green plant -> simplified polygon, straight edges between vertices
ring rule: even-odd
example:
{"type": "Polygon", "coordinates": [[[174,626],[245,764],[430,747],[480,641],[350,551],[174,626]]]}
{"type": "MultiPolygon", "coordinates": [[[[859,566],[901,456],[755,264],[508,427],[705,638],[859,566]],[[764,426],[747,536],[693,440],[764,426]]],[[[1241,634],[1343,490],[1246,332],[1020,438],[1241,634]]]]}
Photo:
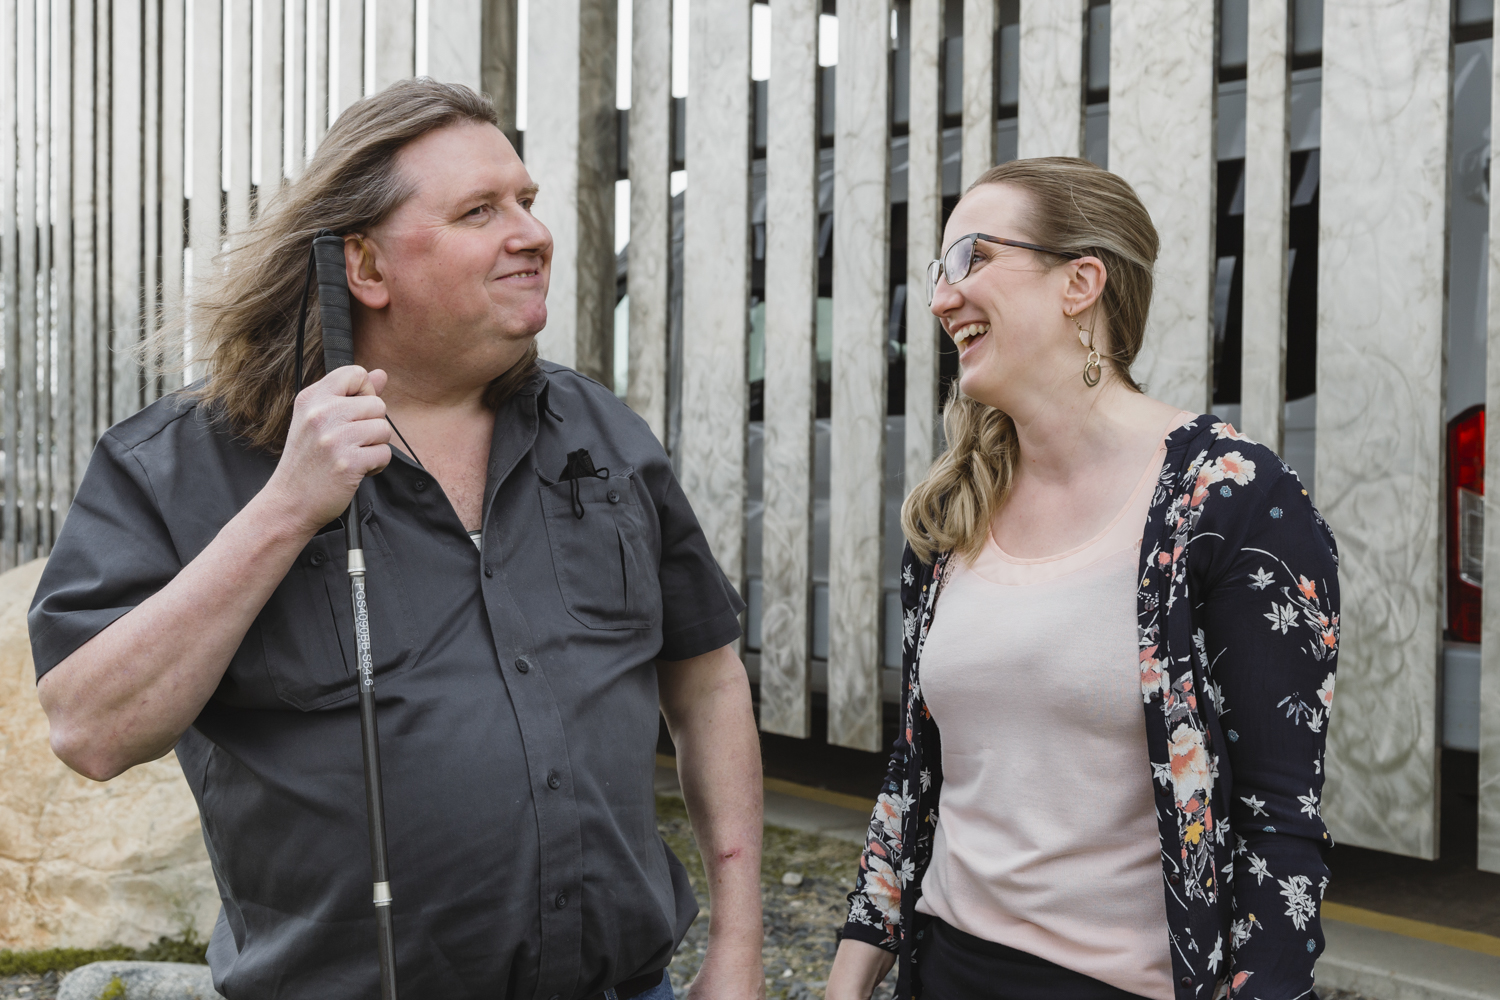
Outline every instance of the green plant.
{"type": "MultiPolygon", "coordinates": [[[[0,951],[0,976],[70,971],[81,966],[101,961],[126,961],[130,960],[206,964],[206,943],[199,940],[195,932],[190,929],[175,938],[164,936],[145,948],[139,950],[117,945],[96,949],[61,948],[27,951],[0,951]]],[[[123,993],[108,995],[114,997],[123,997],[123,993]]]]}
{"type": "Polygon", "coordinates": [[[126,996],[126,988],[124,982],[117,976],[113,976],[97,1000],[123,1000],[126,996]]]}
{"type": "Polygon", "coordinates": [[[199,940],[194,930],[189,929],[177,938],[160,937],[157,941],[138,952],[136,957],[141,961],[172,962],[195,964],[207,964],[206,953],[207,943],[199,940]]]}
{"type": "Polygon", "coordinates": [[[98,949],[63,948],[29,951],[0,951],[0,975],[35,974],[39,975],[52,971],[67,971],[96,961],[129,960],[136,958],[136,951],[119,945],[98,949]]]}

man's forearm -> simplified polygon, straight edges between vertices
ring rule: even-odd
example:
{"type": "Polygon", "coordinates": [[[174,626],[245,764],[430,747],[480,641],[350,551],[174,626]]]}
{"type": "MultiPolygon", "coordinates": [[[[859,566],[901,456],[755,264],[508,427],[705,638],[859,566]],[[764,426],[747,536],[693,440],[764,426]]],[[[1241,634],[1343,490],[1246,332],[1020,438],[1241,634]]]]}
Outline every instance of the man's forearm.
{"type": "Polygon", "coordinates": [[[41,678],[37,693],[50,721],[52,750],[72,769],[102,781],[169,751],[212,695],[244,635],[307,541],[302,529],[263,491],[223,528],[215,539],[164,588],[100,632],[41,678]]]}
{"type": "Polygon", "coordinates": [[[745,670],[732,648],[727,647],[693,660],[661,665],[662,704],[677,753],[679,776],[695,837],[703,859],[710,897],[710,940],[719,947],[752,952],[758,971],[761,942],[760,870],[763,814],[760,751],[745,670]]]}

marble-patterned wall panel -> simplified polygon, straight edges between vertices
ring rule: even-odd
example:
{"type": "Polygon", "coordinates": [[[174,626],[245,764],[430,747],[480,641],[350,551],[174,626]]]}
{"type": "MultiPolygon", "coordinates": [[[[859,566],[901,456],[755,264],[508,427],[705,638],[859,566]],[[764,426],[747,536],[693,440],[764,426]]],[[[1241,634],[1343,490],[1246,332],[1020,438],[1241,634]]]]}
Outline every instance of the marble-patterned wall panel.
{"type": "MultiPolygon", "coordinates": [[[[1491,586],[1483,590],[1480,697],[1478,867],[1485,871],[1500,872],[1500,586],[1491,586]]],[[[1486,453],[1484,564],[1491,580],[1500,580],[1500,433],[1490,429],[1495,425],[1487,422],[1486,453]]],[[[1489,240],[1488,282],[1487,381],[1486,414],[1500,414],[1500,239],[1489,240]]],[[[1492,74],[1491,135],[1500,135],[1500,60],[1494,60],[1492,74]]],[[[1500,233],[1500,198],[1490,198],[1490,233],[1500,233]]]]}
{"type": "Polygon", "coordinates": [[[1245,184],[1242,318],[1241,431],[1281,452],[1284,420],[1289,195],[1290,91],[1288,48],[1291,3],[1286,0],[1264,0],[1249,7],[1245,127],[1245,184]]]}
{"type": "Polygon", "coordinates": [[[846,0],[840,7],[839,72],[837,76],[834,199],[834,244],[830,491],[830,617],[828,742],[871,751],[881,749],[880,622],[888,274],[888,63],[890,0],[846,0]]]}
{"type": "Polygon", "coordinates": [[[548,322],[536,339],[541,358],[571,367],[577,364],[576,336],[580,231],[578,223],[579,93],[578,80],[580,49],[579,0],[554,0],[547,30],[528,32],[528,126],[523,153],[530,176],[540,185],[533,212],[548,228],[555,243],[548,288],[548,322]]]}
{"type": "Polygon", "coordinates": [[[943,35],[942,0],[912,0],[910,22],[910,122],[908,134],[907,271],[906,323],[907,329],[904,454],[905,486],[907,493],[925,477],[934,457],[938,394],[938,349],[942,332],[925,298],[927,264],[940,254],[942,180],[941,176],[940,47],[943,35]]]}
{"type": "MultiPolygon", "coordinates": [[[[192,191],[217,191],[221,182],[222,52],[222,9],[210,3],[194,10],[188,46],[190,64],[186,76],[194,98],[187,134],[190,138],[187,186],[189,195],[187,288],[208,278],[220,240],[220,211],[212,199],[191,198],[192,191]]],[[[205,361],[189,330],[185,354],[191,365],[186,376],[189,382],[203,376],[205,361]]],[[[112,422],[102,399],[95,419],[106,427],[112,422]]],[[[100,255],[108,254],[107,234],[99,233],[100,255]]],[[[97,361],[96,376],[108,371],[107,357],[97,361]]],[[[108,198],[101,198],[98,208],[100,221],[108,210],[108,198]]],[[[100,272],[107,272],[107,264],[101,259],[100,272]]],[[[98,324],[101,331],[107,328],[106,319],[98,324]]],[[[96,141],[104,146],[104,136],[96,136],[96,141]]],[[[106,98],[102,92],[97,99],[103,104],[106,98]]],[[[97,44],[108,44],[102,36],[97,44]]],[[[101,182],[101,193],[108,190],[101,182]]]]}
{"type": "Polygon", "coordinates": [[[501,130],[514,142],[516,138],[516,124],[519,54],[519,19],[518,0],[480,0],[482,38],[480,42],[480,89],[490,96],[495,105],[501,130]]]}
{"type": "MultiPolygon", "coordinates": [[[[339,113],[364,95],[365,5],[347,0],[335,3],[330,0],[327,8],[329,45],[328,75],[329,83],[329,126],[336,120],[339,113]]],[[[195,20],[203,6],[194,7],[195,20]]]]}
{"type": "Polygon", "coordinates": [[[534,212],[548,227],[555,242],[548,299],[549,322],[537,339],[542,358],[573,367],[606,384],[612,384],[613,309],[614,305],[613,204],[617,162],[615,96],[615,0],[557,0],[549,12],[548,29],[529,32],[528,128],[524,149],[528,170],[540,187],[534,212]]]}
{"type": "Polygon", "coordinates": [[[684,210],[683,312],[692,330],[683,340],[680,458],[682,484],[715,555],[729,579],[743,589],[744,558],[745,440],[748,403],[746,376],[749,271],[750,5],[741,0],[695,0],[690,9],[689,74],[686,147],[688,178],[684,210]]]}
{"type": "Polygon", "coordinates": [[[1338,539],[1343,616],[1337,695],[1330,720],[1328,774],[1323,813],[1337,841],[1426,858],[1436,857],[1437,671],[1441,650],[1440,588],[1444,279],[1450,69],[1448,4],[1329,0],[1324,7],[1322,170],[1319,247],[1316,481],[1320,506],[1338,539]]]}
{"type": "Polygon", "coordinates": [[[481,87],[481,50],[483,35],[481,23],[481,0],[441,0],[427,3],[427,25],[419,27],[417,40],[426,50],[419,50],[417,72],[444,82],[463,84],[478,91],[481,87]]]}
{"type": "Polygon", "coordinates": [[[1110,47],[1109,168],[1132,184],[1159,232],[1160,248],[1155,275],[1155,289],[1143,346],[1133,372],[1151,395],[1196,413],[1208,409],[1212,339],[1211,278],[1213,268],[1216,170],[1215,153],[1215,4],[1195,0],[1116,0],[1111,4],[1110,47]]]}
{"type": "Polygon", "coordinates": [[[946,0],[951,3],[963,2],[962,83],[961,186],[964,190],[995,163],[994,40],[998,25],[997,0],[946,0]]]}
{"type": "Polygon", "coordinates": [[[1019,158],[1082,155],[1084,118],[1084,30],[1088,0],[1052,0],[1048,3],[1022,3],[1020,13],[1019,101],[1017,151],[1019,158]]]}
{"type": "MultiPolygon", "coordinates": [[[[111,159],[112,210],[111,229],[111,396],[113,420],[123,420],[141,407],[140,368],[133,355],[141,332],[143,196],[143,110],[140,98],[132,99],[142,75],[142,10],[124,5],[111,13],[112,49],[111,159]]],[[[236,222],[233,195],[242,184],[248,203],[248,156],[242,156],[230,169],[230,220],[236,222]]],[[[50,368],[49,359],[26,355],[35,349],[36,340],[27,338],[19,358],[24,371],[50,368]]],[[[238,106],[230,95],[231,124],[243,123],[245,138],[249,135],[249,100],[238,106]]],[[[39,188],[47,190],[49,166],[45,160],[39,164],[39,188]]],[[[39,222],[46,227],[45,211],[49,198],[38,198],[39,222]]],[[[41,320],[45,324],[50,295],[40,294],[41,320]]],[[[33,506],[36,493],[31,493],[27,507],[33,506]]],[[[19,457],[29,458],[23,446],[19,457]]],[[[242,222],[248,222],[248,205],[242,222]]],[[[33,321],[34,312],[22,321],[33,321]]]]}
{"type": "MultiPolygon", "coordinates": [[[[397,81],[412,76],[415,71],[415,0],[374,0],[375,32],[374,88],[377,93],[397,81]]],[[[452,0],[440,0],[440,4],[452,0]]]]}
{"type": "Polygon", "coordinates": [[[606,386],[614,386],[614,314],[617,288],[614,245],[615,191],[618,176],[617,49],[618,0],[579,0],[579,60],[577,70],[579,92],[578,145],[578,294],[575,368],[606,386]]]}
{"type": "Polygon", "coordinates": [[[817,289],[817,173],[816,92],[818,4],[813,0],[773,0],[768,128],[766,214],[765,409],[762,633],[760,666],[761,726],[763,730],[801,738],[811,735],[808,661],[811,552],[813,426],[816,381],[815,330],[817,289]]]}
{"type": "Polygon", "coordinates": [[[661,442],[666,440],[667,335],[669,314],[670,208],[671,0],[634,0],[631,79],[632,95],[629,117],[630,239],[628,246],[629,320],[627,404],[646,421],[661,442]]]}

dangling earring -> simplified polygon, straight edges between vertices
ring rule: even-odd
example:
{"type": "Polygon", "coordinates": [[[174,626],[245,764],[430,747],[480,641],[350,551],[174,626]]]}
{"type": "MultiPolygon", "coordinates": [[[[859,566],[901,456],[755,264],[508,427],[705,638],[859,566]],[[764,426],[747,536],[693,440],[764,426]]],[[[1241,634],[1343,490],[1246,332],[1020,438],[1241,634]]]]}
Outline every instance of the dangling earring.
{"type": "Polygon", "coordinates": [[[1098,385],[1101,377],[1101,371],[1100,366],[1101,358],[1093,344],[1093,331],[1085,330],[1076,317],[1071,317],[1078,330],[1080,343],[1090,349],[1082,373],[1082,377],[1085,385],[1091,388],[1098,385]]]}

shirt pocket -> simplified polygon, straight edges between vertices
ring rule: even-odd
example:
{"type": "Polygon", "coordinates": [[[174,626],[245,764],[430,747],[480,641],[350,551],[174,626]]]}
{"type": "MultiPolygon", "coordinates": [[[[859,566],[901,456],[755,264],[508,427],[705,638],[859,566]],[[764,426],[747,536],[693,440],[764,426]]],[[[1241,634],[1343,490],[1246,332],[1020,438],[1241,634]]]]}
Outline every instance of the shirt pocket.
{"type": "Polygon", "coordinates": [[[591,477],[540,486],[543,511],[558,585],[567,611],[579,622],[592,629],[643,629],[657,626],[661,618],[661,594],[657,571],[656,533],[647,508],[640,504],[632,468],[605,480],[591,477]]]}
{"type": "MultiPolygon", "coordinates": [[[[341,527],[318,534],[305,548],[258,619],[267,672],[278,699],[304,712],[342,706],[357,696],[352,604],[350,595],[345,531],[341,527]]],[[[367,519],[363,525],[364,552],[367,566],[366,585],[372,659],[377,680],[407,671],[415,662],[414,619],[400,571],[377,522],[367,519]]]]}

